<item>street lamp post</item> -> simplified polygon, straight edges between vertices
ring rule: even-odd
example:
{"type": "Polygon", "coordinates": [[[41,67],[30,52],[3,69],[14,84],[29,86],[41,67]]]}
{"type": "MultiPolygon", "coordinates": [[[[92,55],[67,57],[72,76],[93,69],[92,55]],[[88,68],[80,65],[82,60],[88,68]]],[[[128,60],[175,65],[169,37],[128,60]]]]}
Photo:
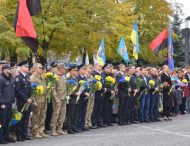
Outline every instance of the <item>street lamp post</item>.
{"type": "Polygon", "coordinates": [[[190,30],[188,27],[188,21],[190,20],[190,16],[186,18],[185,21],[185,29],[182,30],[182,34],[185,39],[185,66],[189,66],[189,44],[190,30]]]}

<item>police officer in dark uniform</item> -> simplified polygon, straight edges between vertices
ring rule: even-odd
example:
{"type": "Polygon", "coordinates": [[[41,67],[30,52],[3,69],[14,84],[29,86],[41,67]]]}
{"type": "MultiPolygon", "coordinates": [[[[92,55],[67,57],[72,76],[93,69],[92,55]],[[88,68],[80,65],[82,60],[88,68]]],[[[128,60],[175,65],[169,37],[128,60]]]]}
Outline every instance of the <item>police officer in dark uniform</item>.
{"type": "MultiPolygon", "coordinates": [[[[106,84],[105,82],[105,87],[107,90],[106,89],[104,100],[102,114],[103,118],[103,122],[105,126],[113,126],[112,123],[112,111],[113,101],[113,97],[112,97],[114,93],[114,88],[115,84],[111,85],[106,85],[106,84]]],[[[110,76],[110,77],[114,78],[114,74],[113,76],[112,71],[113,65],[111,64],[107,64],[104,66],[104,70],[103,75],[105,79],[110,76]]]]}
{"type": "MultiPolygon", "coordinates": [[[[75,91],[74,91],[70,94],[70,98],[68,102],[69,102],[67,106],[67,133],[70,134],[80,133],[82,131],[79,131],[78,126],[77,120],[78,116],[78,106],[77,97],[81,95],[78,92],[79,87],[78,85],[75,91]]],[[[73,66],[69,68],[70,73],[70,77],[66,79],[68,80],[72,80],[76,82],[76,84],[78,84],[78,80],[77,79],[78,75],[78,71],[77,66],[73,66]]]]}
{"type": "Polygon", "coordinates": [[[12,105],[13,104],[15,100],[15,96],[14,82],[11,75],[11,69],[9,65],[6,65],[2,66],[2,72],[0,76],[0,144],[4,144],[16,142],[10,138],[9,128],[9,124],[11,119],[11,115],[12,105]]]}
{"type": "MultiPolygon", "coordinates": [[[[95,129],[99,127],[105,127],[104,123],[103,125],[102,112],[104,98],[105,88],[103,88],[100,90],[95,92],[95,98],[93,110],[92,117],[92,129],[95,129]]],[[[96,76],[100,76],[101,77],[100,81],[102,84],[103,86],[104,84],[104,80],[103,76],[102,71],[103,66],[99,63],[96,63],[95,65],[95,69],[92,74],[95,79],[96,76]]]]}
{"type": "Polygon", "coordinates": [[[26,61],[19,63],[18,66],[20,66],[20,71],[18,75],[16,76],[15,81],[15,88],[17,103],[18,111],[22,112],[23,114],[23,116],[17,127],[17,133],[16,131],[18,141],[31,140],[31,139],[28,135],[27,137],[27,132],[29,120],[30,114],[32,110],[31,103],[32,105],[32,99],[30,98],[31,94],[31,84],[29,76],[29,66],[26,61]],[[28,109],[25,108],[24,110],[24,106],[27,105],[28,103],[29,107],[28,109]]]}
{"type": "MultiPolygon", "coordinates": [[[[85,127],[85,119],[87,106],[88,98],[87,98],[89,95],[89,89],[87,88],[83,90],[80,96],[79,103],[78,119],[78,124],[79,130],[84,131],[89,131],[89,129],[85,127]]],[[[78,79],[77,77],[79,84],[83,79],[83,81],[87,81],[87,79],[85,75],[86,73],[86,69],[84,65],[80,65],[78,68],[79,70],[79,74],[78,79]]]]}

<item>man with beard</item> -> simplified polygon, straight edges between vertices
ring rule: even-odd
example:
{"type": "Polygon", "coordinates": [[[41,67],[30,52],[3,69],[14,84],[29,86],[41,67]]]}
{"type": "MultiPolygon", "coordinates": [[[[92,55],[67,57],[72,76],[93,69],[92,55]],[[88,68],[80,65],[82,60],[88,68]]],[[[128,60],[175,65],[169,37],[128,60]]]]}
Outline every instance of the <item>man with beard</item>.
{"type": "Polygon", "coordinates": [[[14,82],[11,75],[11,70],[10,66],[6,65],[2,66],[2,72],[0,76],[0,144],[4,144],[16,142],[10,138],[9,129],[9,124],[11,119],[11,115],[12,105],[13,104],[15,99],[14,82]]]}

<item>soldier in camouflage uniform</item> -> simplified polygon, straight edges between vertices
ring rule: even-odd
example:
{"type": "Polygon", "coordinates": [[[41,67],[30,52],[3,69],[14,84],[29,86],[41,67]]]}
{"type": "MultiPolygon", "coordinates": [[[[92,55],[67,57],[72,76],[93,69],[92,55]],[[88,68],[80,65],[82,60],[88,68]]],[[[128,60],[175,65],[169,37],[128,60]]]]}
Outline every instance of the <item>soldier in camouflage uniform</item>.
{"type": "Polygon", "coordinates": [[[62,77],[65,73],[64,65],[63,64],[59,64],[56,69],[55,72],[55,73],[58,77],[58,82],[57,80],[53,89],[52,104],[53,102],[53,112],[50,127],[51,125],[51,135],[54,136],[62,135],[65,133],[62,131],[63,125],[64,120],[65,122],[66,108],[66,83],[64,79],[62,77]]]}
{"type": "MultiPolygon", "coordinates": [[[[95,95],[94,94],[90,96],[89,95],[88,99],[86,112],[85,125],[86,128],[91,128],[92,126],[91,117],[93,109],[94,103],[94,97],[95,95]]],[[[93,76],[91,74],[93,70],[93,66],[91,65],[87,65],[86,68],[86,73],[87,81],[93,80],[93,76]]]]}
{"type": "Polygon", "coordinates": [[[44,87],[44,91],[43,95],[36,96],[32,97],[35,99],[35,104],[33,108],[33,114],[31,120],[32,127],[32,131],[33,137],[38,139],[41,138],[47,138],[48,136],[43,132],[45,128],[45,121],[47,106],[47,100],[45,94],[46,83],[44,78],[43,75],[43,68],[41,64],[39,63],[33,64],[34,72],[30,77],[31,83],[35,83],[44,87]]]}

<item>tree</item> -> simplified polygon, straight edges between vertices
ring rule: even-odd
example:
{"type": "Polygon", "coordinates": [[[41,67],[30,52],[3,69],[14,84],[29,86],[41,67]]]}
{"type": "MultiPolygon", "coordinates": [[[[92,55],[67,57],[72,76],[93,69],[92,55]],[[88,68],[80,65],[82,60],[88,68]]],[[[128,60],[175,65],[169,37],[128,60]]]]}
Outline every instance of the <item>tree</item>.
{"type": "Polygon", "coordinates": [[[185,62],[184,56],[185,52],[184,43],[181,33],[181,25],[182,21],[181,17],[183,14],[182,8],[182,4],[178,3],[175,3],[174,7],[175,9],[175,13],[173,17],[174,18],[173,21],[172,25],[173,29],[174,32],[176,37],[175,36],[174,43],[174,54],[175,54],[174,56],[175,66],[183,66],[184,64],[184,60],[185,62]]]}
{"type": "Polygon", "coordinates": [[[171,5],[165,0],[131,0],[132,3],[133,1],[133,14],[136,15],[137,15],[137,19],[139,23],[139,31],[140,51],[140,58],[150,63],[157,64],[162,63],[167,57],[167,51],[166,49],[160,52],[159,56],[155,56],[151,50],[150,52],[149,46],[150,42],[161,32],[169,25],[170,21],[169,16],[172,16],[173,10],[171,5]]]}
{"type": "MultiPolygon", "coordinates": [[[[162,51],[160,57],[154,56],[150,50],[149,52],[148,46],[152,39],[168,25],[169,21],[168,16],[172,14],[171,6],[164,0],[139,0],[89,0],[48,0],[41,0],[42,8],[42,12],[32,18],[38,34],[39,44],[39,55],[51,57],[53,53],[56,58],[61,58],[69,54],[71,59],[76,57],[78,54],[82,54],[86,52],[92,56],[97,51],[101,40],[104,36],[106,47],[106,55],[109,60],[120,61],[121,59],[116,52],[121,36],[124,36],[128,50],[130,58],[132,58],[132,52],[133,48],[129,37],[131,33],[134,21],[138,20],[140,28],[140,38],[141,50],[140,57],[149,62],[158,63],[162,60],[167,53],[162,51]]],[[[6,54],[14,54],[11,56],[29,56],[30,52],[29,50],[20,39],[16,38],[12,26],[16,8],[17,0],[0,0],[5,2],[0,7],[0,23],[4,26],[0,28],[0,41],[1,39],[0,48],[3,52],[9,52],[6,54]],[[6,46],[6,50],[2,48],[6,46]]]]}

